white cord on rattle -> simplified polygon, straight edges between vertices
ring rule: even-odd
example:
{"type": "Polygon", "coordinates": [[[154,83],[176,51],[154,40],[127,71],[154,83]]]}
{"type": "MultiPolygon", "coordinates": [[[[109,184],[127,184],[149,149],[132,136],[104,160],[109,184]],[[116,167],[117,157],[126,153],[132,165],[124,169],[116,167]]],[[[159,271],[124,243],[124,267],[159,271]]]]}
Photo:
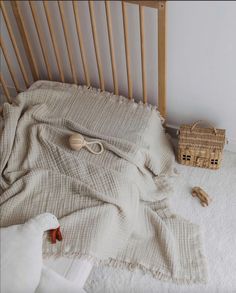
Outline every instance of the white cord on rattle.
{"type": "Polygon", "coordinates": [[[95,141],[87,142],[81,134],[77,133],[72,135],[71,135],[69,139],[69,143],[72,149],[79,151],[80,149],[84,147],[88,149],[90,152],[96,155],[101,154],[104,150],[103,144],[98,141],[95,141]],[[95,144],[99,145],[100,149],[100,151],[98,152],[93,151],[91,147],[88,145],[92,145],[95,144]]]}

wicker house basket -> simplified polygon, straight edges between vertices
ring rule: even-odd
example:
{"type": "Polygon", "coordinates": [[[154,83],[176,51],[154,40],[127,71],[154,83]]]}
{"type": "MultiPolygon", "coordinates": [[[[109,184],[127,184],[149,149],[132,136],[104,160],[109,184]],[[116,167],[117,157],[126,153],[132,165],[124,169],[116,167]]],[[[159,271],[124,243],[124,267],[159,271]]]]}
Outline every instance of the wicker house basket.
{"type": "Polygon", "coordinates": [[[178,155],[178,162],[185,165],[194,166],[213,169],[218,169],[220,166],[222,158],[223,150],[225,142],[225,129],[217,129],[213,127],[207,122],[202,121],[198,121],[191,125],[181,125],[179,132],[178,155]],[[199,124],[204,122],[211,127],[208,128],[199,127],[199,124]]]}

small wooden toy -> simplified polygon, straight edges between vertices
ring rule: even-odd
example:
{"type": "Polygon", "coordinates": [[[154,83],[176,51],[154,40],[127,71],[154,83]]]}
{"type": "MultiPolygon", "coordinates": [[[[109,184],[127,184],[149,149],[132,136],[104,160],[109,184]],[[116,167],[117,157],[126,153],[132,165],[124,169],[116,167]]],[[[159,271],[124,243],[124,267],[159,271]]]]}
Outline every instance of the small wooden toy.
{"type": "Polygon", "coordinates": [[[209,205],[209,204],[212,200],[204,190],[199,187],[194,187],[192,190],[192,195],[193,197],[197,196],[200,200],[202,206],[205,207],[209,205]]]}
{"type": "Polygon", "coordinates": [[[98,141],[93,141],[89,142],[85,140],[85,139],[82,134],[76,133],[69,137],[69,141],[70,147],[74,150],[78,151],[82,148],[84,147],[90,152],[96,155],[97,155],[101,154],[104,150],[102,143],[98,141]],[[97,145],[100,147],[100,151],[96,152],[92,150],[92,148],[88,145],[97,145]]]}

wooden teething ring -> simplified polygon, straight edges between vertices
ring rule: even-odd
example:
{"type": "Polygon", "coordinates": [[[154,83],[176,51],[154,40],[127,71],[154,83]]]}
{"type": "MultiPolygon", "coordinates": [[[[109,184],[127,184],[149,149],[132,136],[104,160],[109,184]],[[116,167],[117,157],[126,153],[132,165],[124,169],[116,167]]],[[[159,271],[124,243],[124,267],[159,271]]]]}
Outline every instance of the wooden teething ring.
{"type": "Polygon", "coordinates": [[[69,143],[72,149],[78,151],[82,148],[84,147],[90,152],[96,155],[97,155],[101,154],[104,150],[103,144],[98,141],[94,141],[88,142],[84,139],[83,135],[77,133],[72,135],[71,135],[69,139],[69,143]],[[95,144],[99,146],[100,147],[100,151],[96,152],[88,145],[95,145],[95,144]]]}

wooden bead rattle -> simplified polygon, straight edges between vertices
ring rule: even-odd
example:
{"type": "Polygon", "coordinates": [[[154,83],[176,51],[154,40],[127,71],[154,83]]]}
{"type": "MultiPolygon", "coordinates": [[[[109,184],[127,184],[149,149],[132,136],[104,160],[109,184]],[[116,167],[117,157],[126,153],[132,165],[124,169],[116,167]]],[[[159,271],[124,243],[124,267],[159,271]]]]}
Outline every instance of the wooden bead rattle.
{"type": "Polygon", "coordinates": [[[104,150],[103,144],[98,141],[87,142],[81,134],[77,133],[70,136],[69,141],[70,147],[74,150],[78,151],[82,148],[85,147],[90,152],[97,155],[102,153],[104,150]],[[91,147],[88,145],[93,145],[91,144],[95,144],[99,145],[100,149],[100,151],[98,152],[93,151],[91,147]]]}

